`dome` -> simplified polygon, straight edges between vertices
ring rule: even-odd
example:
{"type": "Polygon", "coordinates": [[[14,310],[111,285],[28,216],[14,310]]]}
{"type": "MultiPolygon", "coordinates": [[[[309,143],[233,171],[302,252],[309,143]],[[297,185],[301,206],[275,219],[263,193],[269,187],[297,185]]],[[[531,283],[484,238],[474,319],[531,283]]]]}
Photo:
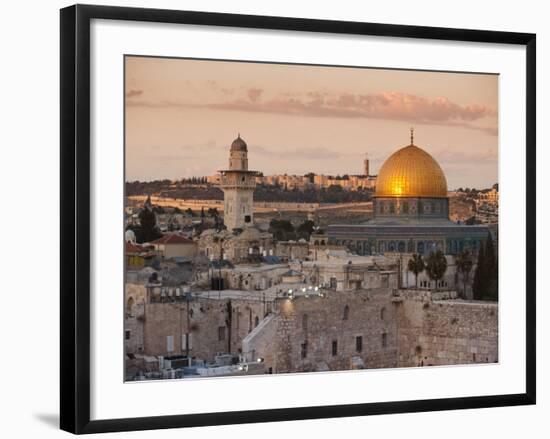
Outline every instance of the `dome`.
{"type": "Polygon", "coordinates": [[[241,151],[246,152],[247,150],[247,145],[245,141],[241,138],[239,133],[237,138],[232,142],[231,147],[231,151],[241,151]]]}
{"type": "Polygon", "coordinates": [[[377,179],[375,196],[380,197],[423,197],[442,198],[447,197],[447,185],[446,178],[440,166],[432,156],[422,149],[412,144],[393,153],[384,163],[379,171],[377,179]]]}

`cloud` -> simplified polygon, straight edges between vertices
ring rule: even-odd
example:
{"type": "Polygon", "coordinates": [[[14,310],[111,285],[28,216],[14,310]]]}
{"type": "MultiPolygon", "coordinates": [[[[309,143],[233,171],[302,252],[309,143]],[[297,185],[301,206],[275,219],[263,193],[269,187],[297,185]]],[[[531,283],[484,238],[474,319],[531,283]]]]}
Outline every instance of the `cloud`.
{"type": "Polygon", "coordinates": [[[260,103],[255,93],[250,88],[249,93],[249,100],[240,99],[224,102],[207,104],[203,105],[212,108],[230,110],[263,112],[316,117],[375,118],[410,121],[423,123],[432,122],[472,122],[483,118],[495,116],[495,112],[486,106],[475,104],[463,106],[455,103],[444,97],[430,99],[410,94],[398,92],[385,92],[373,94],[354,94],[346,93],[328,96],[321,93],[307,93],[306,98],[299,95],[280,95],[260,103]]]}
{"type": "Polygon", "coordinates": [[[247,95],[250,101],[255,103],[256,102],[259,100],[263,92],[263,90],[259,88],[251,88],[247,90],[247,95]]]}
{"type": "Polygon", "coordinates": [[[494,137],[499,133],[496,124],[496,111],[486,106],[474,103],[469,105],[460,105],[445,97],[428,98],[412,94],[394,91],[366,94],[342,93],[334,93],[311,91],[304,93],[281,93],[264,99],[264,89],[252,87],[238,93],[241,96],[227,101],[230,89],[226,89],[223,93],[226,97],[213,102],[195,103],[166,100],[155,102],[143,100],[131,100],[126,105],[154,108],[203,108],[219,110],[276,114],[293,116],[326,118],[371,119],[380,119],[400,121],[415,124],[441,125],[478,130],[494,137]],[[489,119],[489,123],[485,127],[476,122],[489,119]]]}
{"type": "Polygon", "coordinates": [[[126,97],[129,98],[138,97],[142,95],[143,94],[143,90],[140,90],[132,89],[126,92],[126,97]]]}

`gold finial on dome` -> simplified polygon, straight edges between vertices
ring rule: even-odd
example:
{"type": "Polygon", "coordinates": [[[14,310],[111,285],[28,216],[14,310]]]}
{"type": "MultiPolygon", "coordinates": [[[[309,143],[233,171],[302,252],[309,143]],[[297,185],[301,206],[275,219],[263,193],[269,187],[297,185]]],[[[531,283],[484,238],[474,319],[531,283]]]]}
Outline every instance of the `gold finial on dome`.
{"type": "Polygon", "coordinates": [[[413,145],[414,145],[414,127],[411,127],[410,130],[410,144],[413,145]]]}

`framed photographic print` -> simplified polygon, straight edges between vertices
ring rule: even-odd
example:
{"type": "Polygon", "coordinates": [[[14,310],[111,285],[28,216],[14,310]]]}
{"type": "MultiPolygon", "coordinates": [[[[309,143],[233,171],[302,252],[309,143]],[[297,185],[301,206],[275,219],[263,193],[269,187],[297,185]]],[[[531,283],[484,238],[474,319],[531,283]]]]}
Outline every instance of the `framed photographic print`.
{"type": "Polygon", "coordinates": [[[86,433],[535,404],[535,38],[533,34],[212,13],[77,5],[61,9],[61,428],[74,433],[86,433]]]}

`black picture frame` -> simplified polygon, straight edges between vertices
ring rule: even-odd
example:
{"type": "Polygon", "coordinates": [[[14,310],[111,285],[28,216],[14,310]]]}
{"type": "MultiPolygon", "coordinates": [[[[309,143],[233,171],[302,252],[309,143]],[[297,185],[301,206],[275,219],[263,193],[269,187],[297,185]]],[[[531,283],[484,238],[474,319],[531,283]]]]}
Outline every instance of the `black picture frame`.
{"type": "Polygon", "coordinates": [[[535,34],[352,22],[185,11],[81,5],[75,5],[60,10],[60,57],[61,205],[61,275],[60,425],[62,429],[76,434],[152,429],[340,417],[536,404],[536,315],[536,175],[536,38],[535,34]],[[90,23],[91,19],[123,20],[310,32],[444,40],[521,45],[526,48],[526,198],[526,358],[526,393],[422,400],[291,408],[215,413],[188,414],[120,419],[90,420],[90,137],[90,23]]]}

